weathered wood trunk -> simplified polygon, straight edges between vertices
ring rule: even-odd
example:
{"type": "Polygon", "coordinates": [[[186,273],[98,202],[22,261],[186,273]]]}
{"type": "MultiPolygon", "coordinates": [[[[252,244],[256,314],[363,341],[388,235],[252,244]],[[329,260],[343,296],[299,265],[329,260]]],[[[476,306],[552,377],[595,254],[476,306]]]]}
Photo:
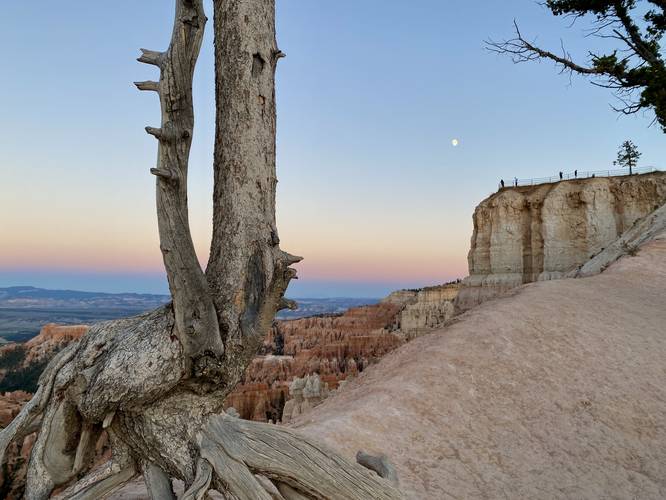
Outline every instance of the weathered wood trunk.
{"type": "Polygon", "coordinates": [[[209,287],[196,255],[189,228],[187,198],[187,180],[189,156],[194,126],[194,115],[192,91],[192,80],[203,37],[206,18],[201,0],[176,1],[175,20],[170,47],[163,53],[142,49],[143,55],[139,58],[140,62],[157,66],[161,72],[159,82],[136,82],[138,89],[155,91],[159,94],[162,116],[161,128],[146,127],[146,131],[159,141],[157,167],[150,170],[156,177],[156,196],[160,245],[173,301],[176,325],[176,334],[184,348],[186,363],[198,363],[203,358],[220,359],[224,352],[224,346],[220,334],[215,310],[209,287]]]}
{"type": "Polygon", "coordinates": [[[157,206],[160,242],[173,303],[137,317],[97,324],[80,340],[55,357],[43,374],[37,394],[9,427],[0,433],[0,460],[11,441],[23,437],[41,419],[39,434],[30,459],[26,495],[29,500],[47,499],[55,487],[79,480],[58,497],[97,500],[142,473],[152,498],[171,499],[171,478],[183,480],[187,489],[183,499],[202,499],[211,487],[231,498],[244,499],[350,498],[399,499],[393,472],[384,460],[363,456],[365,467],[345,460],[332,451],[291,431],[274,426],[240,421],[223,414],[223,398],[234,388],[260,345],[278,309],[291,305],[282,297],[295,271],[288,266],[301,260],[280,250],[275,218],[275,68],[281,54],[275,42],[274,0],[214,0],[217,116],[214,169],[214,220],[210,260],[205,275],[199,265],[190,236],[187,209],[187,166],[193,131],[192,80],[206,21],[202,0],[177,0],[171,44],[166,52],[144,50],[139,61],[159,67],[159,82],[137,82],[138,89],[158,92],[162,113],[162,127],[145,129],[159,140],[157,166],[150,171],[156,176],[157,206]],[[113,461],[89,473],[95,439],[104,428],[109,434],[114,452],[113,461]]]}
{"type": "Polygon", "coordinates": [[[280,250],[275,214],[276,172],[276,124],[275,73],[278,60],[282,54],[277,47],[275,36],[275,0],[216,0],[214,4],[215,14],[215,51],[217,108],[214,165],[214,215],[212,246],[206,274],[212,290],[222,335],[226,344],[225,379],[238,380],[269,328],[278,309],[290,306],[283,299],[284,290],[296,273],[288,266],[301,260],[280,250]]]}

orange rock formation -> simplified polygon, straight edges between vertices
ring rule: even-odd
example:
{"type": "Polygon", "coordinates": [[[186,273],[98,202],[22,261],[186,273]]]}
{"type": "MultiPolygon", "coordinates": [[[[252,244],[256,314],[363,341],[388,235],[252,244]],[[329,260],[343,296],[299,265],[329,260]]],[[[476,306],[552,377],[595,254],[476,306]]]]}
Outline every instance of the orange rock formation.
{"type": "Polygon", "coordinates": [[[404,342],[403,336],[396,332],[400,312],[403,306],[395,303],[384,303],[375,305],[353,308],[338,316],[324,316],[277,322],[265,341],[264,348],[265,355],[255,358],[247,371],[243,382],[227,397],[226,406],[235,408],[242,418],[262,421],[269,420],[277,421],[281,419],[284,404],[289,398],[289,384],[294,378],[315,374],[332,390],[336,389],[340,381],[358,373],[404,342]]]}

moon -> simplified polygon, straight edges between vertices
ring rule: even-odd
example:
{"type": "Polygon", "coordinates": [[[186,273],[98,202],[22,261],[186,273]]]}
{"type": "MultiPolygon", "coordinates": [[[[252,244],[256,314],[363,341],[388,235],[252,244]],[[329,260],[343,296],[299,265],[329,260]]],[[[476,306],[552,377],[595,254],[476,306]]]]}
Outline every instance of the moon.
{"type": "Polygon", "coordinates": [[[451,142],[451,143],[453,147],[457,147],[459,144],[459,140],[457,139],[453,139],[451,142]]]}

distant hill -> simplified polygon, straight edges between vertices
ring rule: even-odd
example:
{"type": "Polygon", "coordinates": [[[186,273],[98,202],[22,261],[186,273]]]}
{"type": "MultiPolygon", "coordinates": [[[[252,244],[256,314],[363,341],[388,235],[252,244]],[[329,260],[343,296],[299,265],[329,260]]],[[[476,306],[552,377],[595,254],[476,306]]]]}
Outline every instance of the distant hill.
{"type": "Polygon", "coordinates": [[[14,286],[16,287],[0,288],[0,308],[47,308],[56,307],[62,309],[118,309],[143,311],[163,304],[169,301],[170,297],[166,295],[127,293],[114,294],[110,293],[88,292],[69,290],[52,290],[37,288],[29,286],[14,286]]]}
{"type": "MultiPolygon", "coordinates": [[[[158,307],[170,301],[170,296],[154,294],[88,292],[69,290],[51,290],[27,286],[0,287],[0,345],[7,341],[22,342],[34,337],[45,324],[52,323],[65,325],[78,324],[91,324],[101,321],[135,315],[158,307]]],[[[316,315],[341,313],[352,307],[376,303],[377,299],[342,298],[307,299],[295,299],[299,305],[298,311],[282,311],[278,314],[277,319],[292,319],[316,315]]]]}

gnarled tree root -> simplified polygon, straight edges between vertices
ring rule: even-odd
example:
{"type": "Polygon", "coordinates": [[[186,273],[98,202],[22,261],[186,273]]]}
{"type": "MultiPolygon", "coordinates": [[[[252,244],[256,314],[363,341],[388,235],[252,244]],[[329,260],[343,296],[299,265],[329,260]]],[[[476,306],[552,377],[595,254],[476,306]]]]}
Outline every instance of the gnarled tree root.
{"type": "Polygon", "coordinates": [[[364,467],[341,456],[336,452],[299,434],[288,428],[217,415],[210,417],[199,437],[201,456],[212,465],[215,473],[215,485],[226,491],[242,499],[270,500],[276,497],[268,492],[254,474],[261,475],[274,483],[280,492],[295,490],[302,498],[363,500],[368,499],[397,499],[402,497],[399,491],[389,482],[364,467]]]}
{"type": "Polygon", "coordinates": [[[4,462],[6,450],[13,441],[20,440],[29,434],[35,431],[35,424],[44,412],[50,400],[55,383],[56,378],[61,368],[73,358],[75,354],[75,345],[70,345],[54,357],[40,377],[38,390],[31,400],[24,406],[20,412],[8,426],[0,432],[0,465],[4,462]]]}
{"type": "Polygon", "coordinates": [[[54,497],[55,500],[99,500],[105,498],[110,494],[123,486],[137,476],[138,473],[133,465],[121,466],[117,462],[110,461],[89,474],[74,485],[54,497]]]}

